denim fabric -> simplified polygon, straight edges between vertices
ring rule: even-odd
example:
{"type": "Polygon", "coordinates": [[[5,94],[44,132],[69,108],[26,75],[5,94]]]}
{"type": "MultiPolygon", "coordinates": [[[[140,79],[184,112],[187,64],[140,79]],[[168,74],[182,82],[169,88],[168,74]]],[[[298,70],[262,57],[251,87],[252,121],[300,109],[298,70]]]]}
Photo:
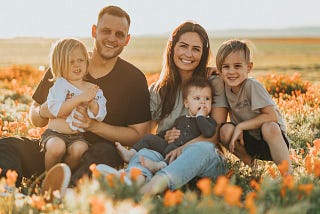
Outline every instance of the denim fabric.
{"type": "MultiPolygon", "coordinates": [[[[225,174],[227,170],[225,159],[221,157],[217,150],[213,144],[209,142],[198,142],[187,146],[183,150],[180,156],[174,161],[166,167],[156,173],[156,174],[167,177],[169,181],[168,186],[171,190],[177,189],[187,183],[191,180],[196,177],[208,177],[214,180],[220,175],[225,174]]],[[[144,156],[144,157],[153,161],[164,161],[164,159],[159,152],[146,149],[142,149],[132,158],[128,166],[127,171],[130,171],[130,168],[135,167],[142,169],[142,173],[146,178],[146,183],[152,178],[153,174],[147,169],[141,165],[139,160],[139,156],[144,156]]]]}

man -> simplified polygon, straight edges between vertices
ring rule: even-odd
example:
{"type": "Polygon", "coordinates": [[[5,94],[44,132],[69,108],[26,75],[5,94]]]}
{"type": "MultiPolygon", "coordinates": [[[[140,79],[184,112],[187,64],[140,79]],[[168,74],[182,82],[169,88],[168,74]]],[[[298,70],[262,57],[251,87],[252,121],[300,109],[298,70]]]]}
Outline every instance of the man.
{"type": "MultiPolygon", "coordinates": [[[[97,24],[92,26],[92,37],[94,40],[94,48],[90,60],[86,80],[98,85],[103,92],[107,100],[107,116],[101,123],[89,118],[84,107],[79,107],[78,111],[82,116],[76,118],[82,123],[75,123],[74,125],[86,130],[85,137],[92,145],[82,159],[79,168],[73,172],[71,180],[74,184],[84,174],[89,174],[89,166],[93,163],[97,164],[102,163],[115,167],[121,166],[123,162],[115,147],[114,142],[119,142],[130,147],[144,135],[149,132],[149,121],[151,118],[149,104],[149,93],[145,76],[141,71],[129,63],[119,57],[123,49],[128,43],[130,39],[129,29],[130,25],[130,17],[125,11],[118,7],[114,6],[109,6],[102,9],[99,14],[97,24]]],[[[33,97],[34,101],[30,109],[30,118],[33,124],[37,126],[45,126],[49,118],[53,118],[48,109],[46,101],[49,89],[52,85],[51,78],[51,72],[47,71],[34,93],[33,97]]],[[[37,173],[43,170],[43,163],[34,163],[39,166],[34,171],[37,173]]],[[[9,165],[12,169],[17,170],[21,168],[17,162],[16,166],[9,165]]],[[[7,169],[3,164],[0,157],[0,167],[7,169]]],[[[37,156],[43,159],[43,154],[37,153],[37,156]]],[[[24,170],[19,171],[24,177],[24,170]]],[[[28,169],[28,174],[31,174],[30,169],[28,169]]],[[[0,145],[5,142],[0,141],[0,145]]],[[[14,157],[18,159],[21,157],[14,157]]]]}

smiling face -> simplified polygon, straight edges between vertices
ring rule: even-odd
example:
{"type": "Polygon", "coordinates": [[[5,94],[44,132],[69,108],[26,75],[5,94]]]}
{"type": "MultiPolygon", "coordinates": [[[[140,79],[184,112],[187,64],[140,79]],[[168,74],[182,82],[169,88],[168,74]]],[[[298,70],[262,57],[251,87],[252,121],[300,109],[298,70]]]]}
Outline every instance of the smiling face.
{"type": "Polygon", "coordinates": [[[221,69],[221,75],[225,83],[229,86],[230,86],[233,93],[237,93],[240,89],[243,82],[248,78],[248,74],[251,70],[253,65],[252,62],[247,62],[244,52],[245,51],[238,50],[240,51],[235,51],[230,53],[225,59],[222,64],[221,69]]]}
{"type": "Polygon", "coordinates": [[[72,83],[80,81],[82,81],[84,76],[86,75],[87,69],[87,65],[86,56],[82,49],[80,47],[76,47],[70,52],[68,64],[68,69],[65,70],[62,75],[65,79],[72,83]]]}
{"type": "Polygon", "coordinates": [[[189,115],[192,116],[196,116],[202,106],[204,113],[205,116],[209,115],[211,111],[212,97],[211,88],[209,87],[203,87],[205,88],[197,87],[193,86],[188,89],[188,94],[184,102],[185,107],[189,110],[189,115]]]}
{"type": "Polygon", "coordinates": [[[128,33],[129,27],[129,23],[125,17],[121,17],[115,16],[105,13],[99,20],[98,25],[93,25],[92,30],[92,37],[95,38],[94,49],[103,59],[111,59],[117,57],[122,51],[124,47],[128,44],[130,37],[128,33]]]}
{"type": "Polygon", "coordinates": [[[203,49],[203,45],[200,36],[195,32],[188,32],[183,34],[182,34],[179,39],[174,48],[174,62],[180,73],[181,74],[187,73],[191,73],[191,75],[199,64],[202,56],[203,49]]]}

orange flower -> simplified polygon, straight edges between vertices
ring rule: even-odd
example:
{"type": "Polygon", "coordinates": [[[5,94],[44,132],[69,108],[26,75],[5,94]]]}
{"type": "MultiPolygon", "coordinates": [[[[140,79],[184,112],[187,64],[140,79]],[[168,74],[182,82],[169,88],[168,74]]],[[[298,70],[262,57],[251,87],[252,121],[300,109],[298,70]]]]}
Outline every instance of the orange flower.
{"type": "Polygon", "coordinates": [[[40,210],[41,210],[42,207],[45,206],[46,203],[45,202],[44,198],[40,196],[32,195],[31,197],[31,201],[29,202],[31,206],[36,208],[40,210]]]}
{"type": "Polygon", "coordinates": [[[126,174],[125,172],[121,172],[120,177],[120,181],[123,185],[124,183],[124,182],[126,174]]]}
{"type": "Polygon", "coordinates": [[[106,176],[106,180],[108,184],[110,187],[114,187],[114,181],[115,175],[113,174],[109,174],[106,176]]]}
{"type": "Polygon", "coordinates": [[[224,193],[224,200],[230,205],[236,205],[240,207],[241,206],[241,202],[240,202],[242,191],[241,187],[234,185],[228,185],[225,190],[224,193]]]}
{"type": "Polygon", "coordinates": [[[301,184],[298,186],[298,190],[303,192],[307,195],[310,195],[312,191],[314,186],[312,185],[314,184],[301,184]]]}
{"type": "Polygon", "coordinates": [[[269,166],[268,171],[270,175],[272,178],[276,178],[276,175],[275,171],[273,167],[269,166]]]}
{"type": "Polygon", "coordinates": [[[142,175],[141,169],[137,168],[131,168],[130,173],[131,178],[133,181],[137,181],[138,177],[142,175]]]}
{"type": "Polygon", "coordinates": [[[230,169],[226,176],[228,178],[232,178],[230,177],[234,174],[234,170],[231,169],[231,171],[230,169]]]}
{"type": "Polygon", "coordinates": [[[98,178],[100,176],[100,172],[96,169],[96,164],[91,164],[89,167],[89,168],[92,173],[94,177],[98,178]]]}
{"type": "Polygon", "coordinates": [[[320,139],[317,139],[313,141],[314,146],[317,151],[319,152],[320,150],[320,139]]]}
{"type": "Polygon", "coordinates": [[[279,170],[282,176],[285,176],[287,173],[289,168],[288,161],[287,160],[283,160],[281,164],[278,165],[279,170]]]}
{"type": "Polygon", "coordinates": [[[229,180],[224,176],[219,176],[215,185],[213,189],[214,194],[218,196],[224,195],[223,194],[224,192],[226,187],[228,184],[229,180]]]}
{"type": "Polygon", "coordinates": [[[204,196],[207,196],[211,194],[211,184],[212,182],[210,178],[203,178],[199,180],[196,185],[197,185],[197,186],[201,191],[204,196]]]}
{"type": "Polygon", "coordinates": [[[307,171],[308,174],[311,174],[312,173],[312,169],[311,156],[309,155],[307,155],[305,159],[305,167],[307,171]]]}
{"type": "Polygon", "coordinates": [[[12,170],[8,170],[6,173],[6,177],[7,177],[6,181],[8,186],[15,186],[15,183],[17,179],[18,175],[16,171],[12,170]]]}
{"type": "Polygon", "coordinates": [[[289,189],[293,189],[294,185],[294,177],[291,175],[287,175],[283,177],[283,187],[287,187],[289,189]]]}
{"type": "Polygon", "coordinates": [[[280,194],[282,197],[283,198],[284,198],[286,194],[286,190],[283,186],[280,190],[280,194]]]}
{"type": "Polygon", "coordinates": [[[168,190],[165,194],[163,200],[164,206],[168,207],[178,205],[178,204],[182,203],[184,194],[179,190],[173,191],[168,190]]]}
{"type": "Polygon", "coordinates": [[[315,177],[320,177],[320,160],[316,159],[315,161],[314,159],[314,173],[315,177]]]}
{"type": "Polygon", "coordinates": [[[257,191],[260,191],[260,185],[256,180],[252,179],[250,182],[250,186],[257,191]]]}
{"type": "Polygon", "coordinates": [[[93,196],[90,200],[91,209],[91,213],[94,214],[102,214],[106,213],[105,206],[103,200],[97,197],[93,196]]]}
{"type": "Polygon", "coordinates": [[[249,210],[249,214],[254,214],[256,213],[256,209],[257,209],[255,205],[254,200],[256,197],[256,192],[251,192],[246,195],[245,204],[245,208],[249,210]]]}

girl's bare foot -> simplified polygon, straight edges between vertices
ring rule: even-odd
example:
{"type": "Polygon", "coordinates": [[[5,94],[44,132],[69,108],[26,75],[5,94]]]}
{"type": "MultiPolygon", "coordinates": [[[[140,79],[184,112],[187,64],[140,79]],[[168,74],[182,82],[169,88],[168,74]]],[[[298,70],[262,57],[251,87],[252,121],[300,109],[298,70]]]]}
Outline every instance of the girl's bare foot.
{"type": "Polygon", "coordinates": [[[115,145],[121,157],[124,161],[124,162],[128,163],[135,154],[137,152],[133,149],[127,150],[129,149],[127,149],[118,142],[115,142],[115,145]]]}
{"type": "Polygon", "coordinates": [[[141,165],[145,167],[153,173],[154,173],[160,170],[166,166],[166,163],[162,161],[158,162],[155,162],[151,160],[147,159],[142,156],[140,156],[140,161],[141,165]]]}

